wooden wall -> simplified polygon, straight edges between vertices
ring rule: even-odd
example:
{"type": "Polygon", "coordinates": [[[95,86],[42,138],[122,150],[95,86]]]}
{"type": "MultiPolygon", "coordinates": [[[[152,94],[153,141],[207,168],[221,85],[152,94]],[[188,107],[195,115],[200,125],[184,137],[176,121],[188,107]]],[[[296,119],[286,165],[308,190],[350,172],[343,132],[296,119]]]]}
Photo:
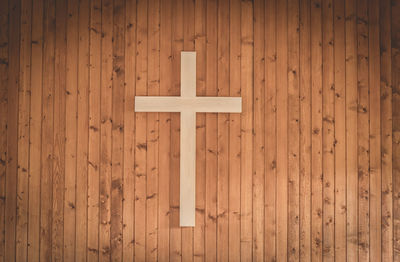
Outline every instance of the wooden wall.
{"type": "Polygon", "coordinates": [[[0,0],[0,261],[228,261],[400,261],[400,0],[195,0],[0,0]],[[179,228],[179,113],[134,113],[134,95],[180,95],[180,54],[182,50],[197,51],[197,96],[243,96],[243,114],[197,114],[196,228],[179,228]]]}

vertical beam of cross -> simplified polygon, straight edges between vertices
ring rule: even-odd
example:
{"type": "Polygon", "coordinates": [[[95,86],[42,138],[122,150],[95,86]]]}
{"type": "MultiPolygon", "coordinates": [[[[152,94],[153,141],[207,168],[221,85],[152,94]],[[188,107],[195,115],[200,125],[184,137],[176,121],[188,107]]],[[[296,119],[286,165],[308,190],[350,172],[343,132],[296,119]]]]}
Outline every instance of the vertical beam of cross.
{"type": "Polygon", "coordinates": [[[181,112],[180,135],[180,226],[195,226],[195,200],[196,142],[196,112],[221,113],[240,113],[242,109],[240,97],[196,97],[196,52],[181,52],[181,96],[177,97],[169,96],[164,97],[146,96],[135,96],[135,112],[181,112]]]}
{"type": "MultiPolygon", "coordinates": [[[[195,226],[195,181],[196,159],[196,112],[191,110],[184,111],[181,111],[181,118],[180,129],[181,133],[180,138],[180,226],[195,226]]],[[[196,52],[181,52],[181,97],[196,98],[196,52]]]]}

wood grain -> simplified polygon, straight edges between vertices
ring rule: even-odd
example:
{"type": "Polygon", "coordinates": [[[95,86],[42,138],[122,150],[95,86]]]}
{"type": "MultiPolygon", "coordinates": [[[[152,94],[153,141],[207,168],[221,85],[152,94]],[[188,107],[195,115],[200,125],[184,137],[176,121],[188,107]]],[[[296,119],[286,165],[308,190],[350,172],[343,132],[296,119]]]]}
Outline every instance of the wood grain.
{"type": "Polygon", "coordinates": [[[54,146],[53,142],[54,114],[54,65],[55,59],[54,55],[55,49],[55,1],[47,0],[44,3],[43,35],[44,39],[43,48],[43,79],[42,102],[42,121],[41,169],[40,216],[40,261],[51,261],[52,257],[52,216],[53,186],[52,182],[53,158],[54,146]]]}
{"type": "MultiPolygon", "coordinates": [[[[57,1],[55,9],[56,21],[55,25],[56,31],[55,40],[54,91],[53,145],[52,188],[53,188],[52,195],[52,239],[51,243],[52,247],[52,260],[59,261],[63,259],[63,246],[64,202],[64,193],[65,167],[65,145],[66,105],[66,99],[65,95],[66,89],[66,29],[67,1],[57,1]]],[[[86,133],[81,129],[82,135],[86,133]]]]}
{"type": "Polygon", "coordinates": [[[43,1],[35,1],[32,6],[33,15],[32,13],[31,52],[31,92],[30,115],[30,149],[29,156],[29,189],[28,232],[28,248],[27,253],[28,261],[39,261],[40,209],[36,208],[40,205],[40,188],[41,166],[41,132],[42,128],[41,124],[42,114],[42,85],[43,77],[42,73],[43,51],[43,1]]]}
{"type": "Polygon", "coordinates": [[[276,74],[276,141],[277,145],[276,154],[276,236],[276,261],[286,261],[288,258],[288,207],[280,203],[288,203],[288,130],[288,72],[287,68],[288,58],[288,12],[288,0],[276,1],[276,9],[279,14],[276,18],[276,74]]]}
{"type": "Polygon", "coordinates": [[[276,39],[277,28],[276,13],[276,0],[268,0],[265,4],[265,90],[265,128],[264,132],[265,136],[265,213],[264,230],[265,242],[264,240],[265,252],[264,259],[267,261],[276,261],[277,233],[276,201],[277,197],[277,161],[277,116],[276,99],[277,91],[276,84],[277,70],[276,66],[277,58],[276,48],[277,44],[276,39]]]}
{"type": "MultiPolygon", "coordinates": [[[[209,262],[217,260],[217,187],[218,165],[218,158],[217,154],[218,146],[218,137],[217,114],[213,113],[208,113],[205,117],[205,133],[206,137],[205,142],[206,151],[205,160],[205,261],[209,262]]],[[[206,17],[207,21],[206,26],[206,49],[205,96],[217,96],[218,92],[217,88],[217,70],[218,64],[217,49],[218,25],[217,21],[218,7],[216,1],[207,0],[206,5],[206,17]]]]}
{"type": "MultiPolygon", "coordinates": [[[[8,120],[7,115],[8,111],[8,85],[1,85],[0,88],[0,158],[1,162],[0,167],[0,234],[0,261],[4,262],[5,256],[5,206],[6,192],[5,188],[6,184],[7,160],[7,154],[8,150],[7,145],[7,124],[8,120]]],[[[0,11],[0,25],[2,29],[0,32],[0,42],[3,43],[0,49],[0,58],[2,62],[0,65],[0,75],[2,83],[8,83],[8,57],[9,29],[8,27],[9,23],[8,16],[9,9],[7,0],[2,0],[0,4],[4,7],[0,11]]],[[[37,189],[36,195],[39,194],[37,189]]],[[[33,212],[29,212],[30,215],[33,212]]],[[[38,237],[38,234],[34,235],[38,237]]]]}
{"type": "MultiPolygon", "coordinates": [[[[171,113],[160,113],[159,129],[164,131],[159,133],[159,165],[163,167],[159,169],[159,186],[159,198],[158,213],[159,219],[158,224],[159,228],[158,241],[158,257],[159,261],[169,261],[169,254],[170,234],[169,230],[170,226],[170,208],[169,204],[170,200],[170,192],[169,188],[170,174],[170,164],[171,142],[170,133],[171,135],[171,113]]],[[[172,34],[171,27],[171,1],[161,1],[160,6],[160,64],[166,65],[162,67],[160,65],[160,95],[170,95],[172,65],[171,54],[172,56],[171,41],[172,34]]]]}
{"type": "Polygon", "coordinates": [[[0,0],[0,222],[0,261],[253,261],[395,261],[399,260],[399,148],[400,2],[396,0],[200,0],[196,1],[176,0],[24,0],[8,1],[0,0]],[[196,51],[196,96],[242,97],[242,114],[196,113],[196,227],[179,228],[180,113],[134,113],[136,96],[179,96],[181,87],[180,51],[196,51]]]}
{"type": "Polygon", "coordinates": [[[241,55],[240,74],[241,92],[243,107],[241,117],[241,205],[241,247],[241,252],[240,257],[242,261],[249,261],[253,259],[253,214],[252,210],[253,202],[253,136],[254,132],[253,127],[253,113],[254,109],[253,102],[254,93],[253,86],[254,82],[253,75],[254,68],[253,65],[254,59],[253,55],[254,45],[253,17],[254,13],[253,1],[241,1],[241,36],[240,40],[241,46],[241,55]]]}
{"type": "Polygon", "coordinates": [[[346,85],[345,81],[346,77],[345,72],[345,54],[346,53],[339,51],[345,49],[345,19],[344,15],[345,1],[339,0],[334,1],[334,74],[335,102],[334,107],[335,113],[334,132],[335,138],[334,142],[335,154],[335,204],[335,212],[334,216],[335,226],[335,253],[334,255],[336,260],[346,260],[346,85]]]}
{"type": "Polygon", "coordinates": [[[312,178],[311,157],[311,110],[311,70],[311,48],[310,43],[311,39],[310,24],[310,1],[306,0],[300,2],[300,36],[299,68],[300,102],[300,142],[299,157],[300,161],[299,166],[300,170],[299,209],[299,216],[300,236],[299,241],[300,246],[299,255],[300,261],[311,261],[311,255],[311,182],[312,178]]]}
{"type": "Polygon", "coordinates": [[[358,222],[358,211],[357,207],[358,187],[357,181],[358,177],[357,170],[357,132],[353,132],[357,129],[357,52],[356,17],[356,1],[350,0],[352,1],[345,1],[345,42],[345,49],[346,87],[346,155],[347,159],[346,164],[346,179],[347,187],[346,191],[347,207],[347,224],[346,228],[347,254],[347,260],[352,261],[358,261],[358,222]]]}
{"type": "Polygon", "coordinates": [[[88,103],[89,109],[89,114],[88,151],[88,180],[87,184],[88,204],[87,217],[88,215],[87,234],[87,261],[98,261],[99,255],[99,191],[100,157],[100,98],[101,92],[100,87],[101,75],[101,15],[100,11],[101,1],[92,1],[90,8],[90,31],[89,36],[90,40],[89,53],[89,61],[90,65],[89,70],[89,99],[88,103]]]}
{"type": "MultiPolygon", "coordinates": [[[[29,153],[30,131],[29,118],[30,114],[31,74],[30,62],[31,56],[31,29],[32,1],[21,1],[21,19],[20,54],[19,83],[18,116],[18,148],[21,148],[18,151],[17,196],[18,194],[17,202],[18,210],[17,208],[16,241],[16,261],[27,261],[27,256],[28,217],[29,199],[29,153]]],[[[65,98],[64,94],[58,97],[65,98]]]]}

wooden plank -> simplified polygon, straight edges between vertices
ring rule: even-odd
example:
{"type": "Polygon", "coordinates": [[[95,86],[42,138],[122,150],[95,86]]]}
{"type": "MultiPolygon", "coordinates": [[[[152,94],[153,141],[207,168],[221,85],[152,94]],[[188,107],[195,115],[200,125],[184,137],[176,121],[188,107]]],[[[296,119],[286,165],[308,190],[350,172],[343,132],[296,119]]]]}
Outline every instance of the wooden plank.
{"type": "Polygon", "coordinates": [[[276,35],[276,48],[277,52],[276,73],[276,99],[277,135],[276,139],[277,147],[277,168],[276,172],[277,180],[277,188],[276,201],[279,205],[276,206],[276,230],[277,234],[276,245],[276,257],[278,261],[287,261],[288,248],[287,238],[288,234],[288,216],[287,212],[288,194],[288,123],[288,85],[287,64],[288,58],[287,50],[288,26],[287,1],[277,1],[276,22],[276,26],[278,31],[276,35]]]}
{"type": "Polygon", "coordinates": [[[393,137],[392,146],[393,162],[392,166],[393,170],[393,227],[393,235],[394,241],[393,250],[394,248],[393,257],[393,261],[400,260],[400,187],[400,161],[397,160],[400,158],[400,114],[398,109],[400,108],[400,78],[398,73],[400,69],[400,19],[398,14],[400,13],[400,1],[396,0],[392,2],[391,10],[392,12],[391,16],[392,22],[391,29],[392,65],[392,118],[393,119],[392,126],[393,137]]]}
{"type": "Polygon", "coordinates": [[[392,137],[392,78],[391,49],[391,14],[390,1],[386,0],[384,1],[380,1],[379,12],[380,56],[380,90],[381,94],[380,98],[381,112],[380,116],[381,120],[381,170],[382,174],[381,185],[382,194],[381,198],[382,208],[381,206],[382,220],[382,237],[381,242],[382,261],[388,261],[393,259],[393,201],[393,183],[392,185],[393,175],[392,169],[393,165],[392,137]]]}
{"type": "MultiPolygon", "coordinates": [[[[229,233],[229,261],[240,261],[241,257],[240,238],[241,209],[240,211],[241,187],[240,181],[241,177],[241,116],[237,114],[230,114],[229,117],[230,121],[229,128],[229,223],[228,227],[229,233]]],[[[240,19],[240,1],[236,0],[230,0],[230,40],[229,69],[230,67],[229,78],[230,83],[229,90],[229,95],[232,97],[241,96],[240,73],[239,75],[241,58],[240,54],[241,50],[240,19]]]]}
{"type": "Polygon", "coordinates": [[[113,58],[112,62],[113,66],[112,79],[112,161],[111,188],[111,229],[110,233],[111,241],[111,261],[122,261],[122,252],[123,208],[122,202],[123,198],[123,167],[124,163],[123,159],[124,137],[124,109],[125,65],[124,61],[125,41],[125,1],[120,0],[118,1],[113,1],[113,29],[112,46],[113,58]]]}
{"type": "Polygon", "coordinates": [[[76,222],[75,218],[76,208],[76,173],[77,162],[76,158],[77,150],[77,100],[78,78],[78,0],[68,2],[67,32],[66,61],[66,109],[66,129],[65,133],[66,137],[65,148],[65,178],[64,185],[65,189],[64,196],[64,254],[64,261],[74,261],[75,257],[75,244],[76,222]]]}
{"type": "Polygon", "coordinates": [[[77,110],[77,166],[76,189],[76,248],[75,261],[86,261],[87,241],[87,209],[88,203],[87,199],[88,193],[88,144],[89,122],[89,110],[88,106],[89,86],[89,25],[90,6],[88,1],[79,2],[79,19],[78,32],[79,36],[78,49],[78,92],[77,101],[78,105],[77,110]],[[83,234],[79,232],[85,232],[83,234]]]}
{"type": "MultiPolygon", "coordinates": [[[[195,51],[195,1],[184,1],[183,4],[183,22],[183,46],[184,50],[191,51],[195,51]]],[[[182,261],[193,261],[193,238],[194,228],[182,228],[182,261]]],[[[186,70],[187,72],[193,74],[193,80],[189,84],[195,87],[191,91],[190,95],[196,96],[196,69],[194,72],[188,71],[192,68],[196,68],[196,59],[194,60],[194,67],[188,68],[182,68],[182,70],[186,70]]],[[[194,114],[194,124],[193,122],[194,130],[193,142],[194,150],[194,158],[192,162],[195,167],[196,165],[196,114],[194,114]]],[[[195,197],[196,193],[195,189],[196,175],[196,169],[194,169],[194,175],[193,179],[194,187],[191,193],[194,197],[193,202],[194,215],[193,213],[194,221],[196,216],[195,207],[195,197]]],[[[193,53],[195,58],[196,58],[197,54],[193,53]]],[[[183,85],[183,78],[180,83],[183,85]]],[[[181,95],[185,95],[184,94],[181,90],[181,95]]],[[[182,72],[181,75],[182,78],[182,72]]]]}
{"type": "Polygon", "coordinates": [[[354,0],[349,1],[345,1],[345,46],[346,62],[345,66],[346,70],[345,74],[346,76],[346,155],[347,158],[346,167],[347,176],[346,179],[347,187],[346,191],[347,211],[347,221],[346,225],[347,239],[347,261],[358,261],[358,234],[357,223],[358,219],[357,200],[358,195],[357,172],[357,132],[354,131],[357,130],[357,58],[356,3],[354,0]]]}
{"type": "MultiPolygon", "coordinates": [[[[229,257],[229,233],[228,229],[229,223],[228,217],[229,203],[229,128],[229,114],[218,114],[217,119],[217,132],[218,136],[217,147],[217,156],[218,160],[217,165],[217,233],[217,261],[228,261],[229,257]]],[[[217,54],[218,58],[217,69],[218,74],[217,77],[218,96],[229,96],[229,32],[229,0],[218,1],[218,14],[217,25],[218,29],[217,36],[217,54]]]]}
{"type": "Polygon", "coordinates": [[[55,35],[55,1],[49,0],[44,3],[44,25],[43,70],[43,80],[42,103],[42,108],[43,112],[42,119],[42,138],[41,177],[41,200],[40,207],[41,211],[40,220],[40,261],[52,261],[52,255],[52,186],[53,140],[53,136],[54,98],[54,83],[55,35]]]}
{"type": "Polygon", "coordinates": [[[111,240],[111,230],[110,226],[111,220],[111,208],[112,164],[112,93],[113,63],[112,50],[113,26],[113,3],[111,0],[102,1],[102,27],[101,32],[102,36],[101,49],[101,86],[100,117],[101,121],[100,130],[100,184],[99,188],[100,210],[99,241],[99,261],[109,261],[111,258],[111,248],[110,244],[111,240]]]}
{"type": "Polygon", "coordinates": [[[54,79],[54,98],[53,135],[52,184],[52,217],[51,221],[52,225],[51,239],[52,251],[52,260],[59,261],[63,260],[63,242],[64,206],[64,198],[65,158],[65,150],[66,100],[65,96],[66,90],[66,31],[67,1],[57,1],[55,8],[55,49],[54,54],[55,58],[54,79]]]}
{"type": "Polygon", "coordinates": [[[7,108],[7,154],[6,163],[5,186],[5,225],[4,229],[5,233],[5,240],[4,261],[12,261],[16,259],[16,228],[17,188],[18,158],[17,143],[18,145],[18,112],[19,90],[20,86],[19,81],[20,59],[20,15],[21,9],[20,2],[18,1],[9,4],[9,15],[8,28],[9,38],[8,63],[9,68],[8,75],[7,108]]]}
{"type": "Polygon", "coordinates": [[[358,159],[358,233],[358,250],[359,260],[364,261],[369,261],[369,216],[370,212],[369,207],[369,200],[370,196],[369,191],[369,181],[370,177],[369,172],[369,115],[369,93],[368,70],[368,62],[369,57],[368,50],[368,23],[369,19],[368,14],[368,8],[367,1],[357,1],[357,84],[358,100],[357,113],[358,159]]]}
{"type": "Polygon", "coordinates": [[[276,130],[277,125],[276,112],[276,62],[277,58],[276,47],[276,9],[276,0],[267,0],[265,3],[265,84],[265,222],[265,239],[264,243],[265,255],[264,257],[266,261],[276,261],[276,207],[277,205],[276,200],[277,187],[276,167],[277,153],[276,130]]]}
{"type": "MultiPolygon", "coordinates": [[[[230,120],[229,129],[229,210],[229,223],[228,227],[229,233],[229,261],[240,261],[241,256],[240,239],[240,221],[241,216],[240,203],[241,196],[240,192],[241,188],[240,182],[241,176],[241,116],[236,114],[228,115],[230,120]]],[[[229,66],[230,70],[229,75],[230,84],[229,93],[230,96],[240,96],[241,91],[240,80],[240,64],[241,58],[240,54],[241,50],[240,19],[240,1],[232,0],[230,3],[230,43],[229,66]]]]}
{"type": "Polygon", "coordinates": [[[381,171],[381,134],[380,113],[381,109],[380,100],[380,57],[379,34],[379,1],[374,0],[368,2],[368,7],[369,21],[368,25],[369,37],[368,44],[369,50],[369,83],[370,87],[369,92],[370,120],[369,124],[370,136],[369,134],[370,157],[370,221],[369,226],[370,236],[370,261],[381,261],[382,225],[381,215],[382,215],[381,203],[382,203],[381,181],[382,176],[381,171]]]}
{"type": "Polygon", "coordinates": [[[43,45],[43,1],[34,1],[32,4],[32,21],[31,44],[31,92],[30,115],[30,129],[29,176],[29,208],[28,212],[29,216],[28,233],[28,248],[27,255],[28,261],[39,261],[40,214],[40,209],[37,208],[40,206],[40,188],[41,166],[41,137],[42,105],[42,83],[43,77],[42,73],[43,45]]]}
{"type": "Polygon", "coordinates": [[[137,26],[136,15],[136,1],[130,0],[125,2],[125,85],[124,124],[124,145],[123,198],[123,234],[122,238],[123,246],[123,261],[132,261],[134,260],[135,218],[134,214],[135,204],[135,170],[134,166],[135,152],[135,136],[133,135],[135,130],[135,123],[134,102],[136,79],[136,30],[137,26]]]}
{"type": "MultiPolygon", "coordinates": [[[[159,113],[149,113],[147,117],[147,162],[146,207],[146,261],[157,261],[158,254],[157,249],[157,244],[158,234],[157,230],[158,198],[158,187],[159,165],[158,161],[159,151],[159,113]]],[[[153,0],[148,2],[148,16],[152,18],[148,20],[148,76],[147,94],[156,96],[160,94],[160,63],[160,57],[159,53],[160,49],[159,41],[160,37],[159,34],[160,30],[159,26],[160,22],[159,11],[159,1],[153,0]]]]}
{"type": "Polygon", "coordinates": [[[243,111],[241,117],[241,260],[246,261],[252,260],[252,242],[253,238],[252,233],[252,199],[253,147],[253,60],[253,46],[254,42],[253,27],[253,3],[250,1],[242,2],[241,3],[241,64],[240,69],[241,81],[241,93],[243,101],[243,111]]]}
{"type": "Polygon", "coordinates": [[[311,185],[312,183],[311,194],[311,222],[312,260],[322,260],[322,255],[323,237],[322,232],[323,228],[322,224],[323,192],[322,155],[322,107],[323,105],[322,96],[322,14],[321,7],[322,3],[318,0],[311,4],[311,82],[312,93],[311,96],[312,106],[311,113],[312,151],[311,149],[312,176],[311,185]]]}
{"type": "Polygon", "coordinates": [[[335,98],[334,102],[335,112],[335,120],[334,124],[335,132],[335,200],[335,252],[334,256],[337,261],[346,261],[346,105],[345,52],[341,51],[345,49],[345,16],[344,9],[345,1],[341,0],[335,0],[333,4],[334,8],[334,76],[335,98]]]}
{"type": "Polygon", "coordinates": [[[90,9],[90,31],[89,35],[90,39],[89,54],[89,61],[90,65],[89,72],[89,99],[88,103],[89,109],[89,122],[88,145],[88,186],[87,191],[88,195],[87,202],[88,206],[87,213],[88,219],[87,230],[87,261],[98,261],[99,255],[99,183],[100,151],[100,103],[101,59],[101,2],[96,0],[91,2],[90,9]]]}
{"type": "Polygon", "coordinates": [[[299,124],[300,116],[300,106],[299,97],[300,93],[299,88],[299,76],[298,78],[299,69],[299,3],[295,1],[288,1],[288,23],[288,69],[287,73],[288,89],[288,133],[287,131],[288,139],[288,205],[288,258],[289,261],[298,261],[300,256],[299,255],[300,234],[299,221],[300,210],[299,209],[299,172],[300,164],[299,160],[300,146],[299,124]]]}
{"type": "Polygon", "coordinates": [[[323,227],[323,244],[322,248],[324,261],[335,261],[334,255],[335,239],[335,198],[334,194],[335,186],[335,175],[334,171],[335,165],[335,139],[334,135],[335,129],[335,104],[334,69],[334,39],[333,16],[333,1],[329,0],[322,3],[322,51],[322,65],[323,69],[322,74],[322,116],[323,120],[322,125],[322,163],[323,185],[323,213],[322,217],[323,227]]]}
{"type": "MultiPolygon", "coordinates": [[[[193,233],[193,261],[197,262],[204,261],[205,253],[205,218],[206,170],[206,152],[205,113],[197,113],[196,116],[196,208],[195,227],[193,233]]],[[[206,81],[206,1],[200,0],[195,2],[195,48],[197,56],[196,57],[196,94],[203,97],[206,93],[205,79],[206,81]]]]}
{"type": "MultiPolygon", "coordinates": [[[[147,114],[141,114],[137,113],[135,116],[136,125],[135,138],[135,216],[135,260],[140,261],[145,261],[146,251],[145,247],[146,241],[146,178],[147,172],[146,168],[147,162],[146,163],[147,147],[146,141],[147,127],[147,114]]],[[[148,71],[147,60],[147,47],[148,43],[147,36],[148,34],[147,1],[139,1],[137,4],[137,27],[136,50],[136,95],[147,95],[147,75],[148,71]]]]}
{"type": "MultiPolygon", "coordinates": [[[[4,262],[5,256],[5,208],[6,190],[5,186],[6,184],[7,150],[7,120],[8,101],[7,103],[8,95],[8,84],[0,86],[0,261],[4,262]]],[[[0,4],[4,7],[0,9],[0,26],[2,29],[0,32],[0,72],[0,81],[5,84],[8,80],[8,68],[9,62],[8,58],[9,28],[8,29],[9,21],[9,14],[8,1],[3,0],[0,4]]]]}
{"type": "MultiPolygon", "coordinates": [[[[217,152],[218,148],[217,135],[217,115],[212,113],[206,115],[206,166],[205,183],[206,187],[205,192],[205,197],[206,201],[205,206],[205,261],[217,261],[217,229],[216,225],[217,215],[217,177],[218,171],[217,152]]],[[[207,1],[206,6],[206,34],[207,38],[206,43],[206,87],[206,96],[217,96],[218,93],[217,88],[217,67],[218,63],[217,44],[218,38],[217,31],[218,25],[217,21],[218,7],[216,1],[207,1]]]]}
{"type": "MultiPolygon", "coordinates": [[[[169,252],[171,261],[180,261],[182,253],[181,230],[179,224],[180,182],[180,121],[180,114],[171,114],[171,132],[170,137],[171,141],[170,176],[169,188],[170,192],[170,243],[169,252]]],[[[171,44],[172,54],[172,68],[171,95],[176,96],[180,95],[180,74],[181,66],[180,59],[183,48],[183,0],[176,0],[172,2],[171,12],[172,16],[171,20],[172,34],[171,44]]]]}
{"type": "Polygon", "coordinates": [[[29,194],[28,188],[29,184],[29,125],[30,107],[31,63],[31,29],[32,1],[21,1],[21,20],[19,52],[20,52],[19,73],[19,79],[18,120],[18,153],[17,194],[16,241],[16,261],[26,261],[27,259],[28,214],[29,194]]]}
{"type": "Polygon", "coordinates": [[[254,76],[253,114],[254,129],[253,150],[253,190],[253,230],[252,228],[253,234],[253,261],[264,261],[264,222],[265,216],[264,205],[265,191],[264,193],[265,180],[264,178],[265,170],[265,106],[265,28],[264,15],[265,17],[264,1],[254,1],[254,56],[253,60],[254,76]]]}
{"type": "MultiPolygon", "coordinates": [[[[169,261],[169,246],[170,240],[169,236],[170,218],[170,192],[169,188],[170,178],[170,168],[171,140],[170,136],[171,132],[171,113],[160,113],[159,116],[160,120],[159,125],[159,129],[164,131],[159,133],[159,166],[164,167],[159,169],[159,185],[165,185],[159,187],[159,198],[158,215],[159,219],[158,224],[159,231],[158,238],[158,257],[159,261],[169,261]]],[[[160,95],[169,95],[170,93],[172,69],[171,30],[171,1],[161,1],[160,6],[160,95]]]]}
{"type": "Polygon", "coordinates": [[[300,202],[299,213],[300,219],[299,223],[300,229],[300,237],[299,241],[300,249],[299,257],[300,261],[311,261],[311,173],[312,172],[311,165],[311,95],[311,67],[310,18],[310,0],[302,0],[300,3],[300,42],[299,65],[300,105],[300,140],[299,157],[300,161],[299,165],[300,173],[300,193],[300,202]]]}

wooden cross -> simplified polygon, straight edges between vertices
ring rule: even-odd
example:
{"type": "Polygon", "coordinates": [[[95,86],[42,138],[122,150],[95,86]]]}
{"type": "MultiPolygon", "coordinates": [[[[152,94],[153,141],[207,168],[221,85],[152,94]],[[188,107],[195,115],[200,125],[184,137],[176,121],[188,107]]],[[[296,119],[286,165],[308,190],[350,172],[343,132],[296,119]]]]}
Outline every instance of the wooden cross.
{"type": "Polygon", "coordinates": [[[240,113],[242,109],[241,103],[242,103],[241,97],[196,97],[196,52],[181,52],[181,96],[135,96],[135,112],[177,112],[181,113],[180,124],[180,218],[180,226],[195,226],[195,192],[196,136],[196,112],[217,113],[240,113]]]}

